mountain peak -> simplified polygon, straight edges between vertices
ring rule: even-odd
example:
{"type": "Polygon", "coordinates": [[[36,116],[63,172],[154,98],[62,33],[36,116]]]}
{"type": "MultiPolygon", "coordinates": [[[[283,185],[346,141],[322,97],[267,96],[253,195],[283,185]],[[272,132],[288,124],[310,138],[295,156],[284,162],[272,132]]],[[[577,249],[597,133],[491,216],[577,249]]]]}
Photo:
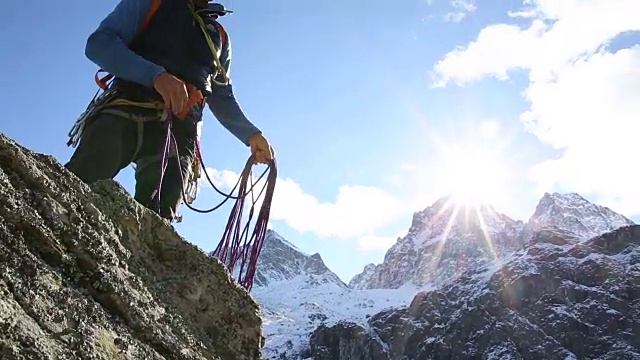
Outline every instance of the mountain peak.
{"type": "Polygon", "coordinates": [[[311,285],[329,282],[337,283],[339,286],[346,287],[346,286],[335,273],[328,269],[321,256],[317,253],[310,255],[303,252],[297,247],[288,241],[274,230],[268,230],[265,239],[259,260],[258,260],[255,284],[258,287],[263,287],[275,282],[289,281],[297,277],[307,277],[307,283],[311,285]]]}
{"type": "Polygon", "coordinates": [[[537,230],[548,227],[555,227],[572,232],[582,239],[588,239],[624,226],[633,225],[632,221],[608,208],[591,202],[579,194],[575,193],[560,193],[556,192],[550,193],[546,192],[542,197],[536,207],[534,213],[529,220],[526,227],[526,234],[529,235],[537,230]]]}
{"type": "Polygon", "coordinates": [[[474,267],[506,256],[523,247],[536,231],[546,228],[555,228],[575,234],[577,239],[588,239],[624,226],[633,225],[632,221],[606,207],[593,204],[578,193],[547,192],[540,200],[533,215],[526,225],[521,221],[516,221],[494,210],[490,205],[482,204],[478,206],[466,204],[462,205],[456,202],[453,196],[441,197],[430,206],[414,214],[409,232],[388,250],[382,263],[378,265],[369,265],[348,283],[354,289],[397,288],[409,283],[420,288],[430,283],[435,284],[450,280],[466,269],[474,267]]]}
{"type": "Polygon", "coordinates": [[[265,246],[270,247],[288,247],[304,255],[309,256],[305,253],[296,246],[287,240],[274,230],[268,229],[265,236],[265,246]]]}
{"type": "Polygon", "coordinates": [[[496,211],[490,204],[481,202],[473,203],[458,203],[453,195],[441,197],[430,206],[421,211],[414,213],[411,226],[408,233],[410,235],[421,239],[432,238],[448,233],[447,235],[471,233],[481,231],[487,228],[501,228],[514,221],[507,216],[496,211]]]}
{"type": "Polygon", "coordinates": [[[490,206],[476,206],[456,203],[454,197],[448,196],[439,199],[432,205],[414,214],[411,227],[406,236],[398,240],[386,253],[382,265],[367,265],[362,273],[355,276],[348,284],[354,289],[397,288],[408,285],[420,288],[432,282],[440,283],[456,276],[466,269],[493,258],[498,258],[523,246],[517,236],[524,226],[523,222],[514,220],[496,211],[490,206]]]}
{"type": "Polygon", "coordinates": [[[640,275],[637,271],[629,271],[640,256],[640,226],[628,226],[576,245],[572,233],[561,231],[540,231],[534,242],[505,261],[467,273],[456,281],[439,288],[418,292],[408,306],[385,310],[374,315],[363,325],[345,321],[337,324],[319,327],[310,338],[310,353],[304,358],[323,359],[424,359],[429,358],[476,359],[638,359],[640,339],[637,335],[640,318],[640,292],[637,291],[640,275]],[[333,356],[325,354],[366,354],[358,357],[333,356]]]}
{"type": "Polygon", "coordinates": [[[585,203],[593,204],[590,202],[580,194],[573,192],[564,193],[556,192],[545,192],[540,201],[541,202],[552,202],[560,204],[587,204],[585,203]]]}

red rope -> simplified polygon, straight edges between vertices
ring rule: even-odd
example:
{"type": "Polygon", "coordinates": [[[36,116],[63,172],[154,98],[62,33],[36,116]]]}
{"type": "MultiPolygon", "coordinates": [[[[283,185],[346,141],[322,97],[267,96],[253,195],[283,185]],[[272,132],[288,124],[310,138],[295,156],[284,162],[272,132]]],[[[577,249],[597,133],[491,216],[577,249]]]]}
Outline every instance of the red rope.
{"type": "Polygon", "coordinates": [[[176,152],[180,174],[182,174],[179,162],[179,158],[177,152],[177,145],[173,136],[172,131],[172,119],[167,119],[165,123],[166,129],[166,137],[162,148],[160,152],[161,154],[161,159],[160,174],[158,184],[156,188],[152,194],[152,203],[155,202],[158,213],[162,212],[160,203],[161,191],[165,173],[167,168],[172,145],[176,152]]]}
{"type": "MultiPolygon", "coordinates": [[[[236,200],[231,212],[221,240],[213,253],[227,268],[233,274],[234,270],[239,266],[237,282],[248,291],[252,289],[258,261],[266,235],[274,191],[277,178],[277,167],[275,159],[270,162],[264,173],[247,189],[247,184],[252,174],[252,168],[254,164],[253,156],[249,157],[237,182],[230,194],[226,194],[218,189],[208,175],[200,150],[200,146],[196,143],[196,154],[207,179],[217,192],[225,197],[221,203],[210,209],[204,210],[197,209],[187,203],[184,188],[182,186],[182,193],[183,201],[188,208],[199,213],[208,213],[216,210],[230,199],[236,200]],[[241,230],[242,218],[246,199],[249,192],[253,195],[253,189],[268,171],[268,175],[264,186],[256,198],[252,199],[247,221],[241,230]],[[255,205],[264,192],[264,197],[251,237],[249,237],[249,227],[255,211],[255,205]],[[238,188],[238,196],[232,195],[236,188],[238,188]]],[[[184,184],[176,139],[171,130],[171,124],[169,122],[167,132],[167,142],[171,143],[163,148],[163,173],[166,168],[165,157],[170,150],[172,144],[177,160],[177,164],[182,183],[184,184]]],[[[159,194],[162,182],[162,174],[157,193],[159,194]]],[[[166,121],[172,122],[172,118],[166,121]]]]}
{"type": "Polygon", "coordinates": [[[250,177],[253,159],[249,158],[240,177],[239,193],[245,195],[236,200],[228,220],[222,239],[214,252],[214,256],[218,257],[227,267],[232,272],[238,268],[238,282],[249,291],[252,287],[258,261],[266,234],[274,190],[277,177],[277,170],[275,161],[270,164],[270,168],[265,187],[265,197],[260,208],[254,229],[249,238],[249,224],[254,214],[256,201],[252,202],[248,215],[249,219],[241,232],[242,217],[245,204],[247,183],[250,177]]]}

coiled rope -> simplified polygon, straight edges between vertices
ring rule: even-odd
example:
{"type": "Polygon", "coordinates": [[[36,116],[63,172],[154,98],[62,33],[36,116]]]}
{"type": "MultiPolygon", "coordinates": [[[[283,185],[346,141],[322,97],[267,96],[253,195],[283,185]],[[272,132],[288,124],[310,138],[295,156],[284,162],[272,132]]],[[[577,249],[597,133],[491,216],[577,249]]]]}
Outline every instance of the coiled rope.
{"type": "MultiPolygon", "coordinates": [[[[182,187],[182,200],[188,208],[199,213],[209,213],[218,209],[230,199],[234,199],[235,203],[230,214],[222,238],[213,253],[227,268],[232,275],[237,270],[237,282],[248,291],[252,289],[258,261],[266,235],[274,191],[277,178],[277,166],[274,158],[258,179],[251,181],[251,186],[246,188],[252,176],[252,168],[254,164],[254,157],[250,156],[237,182],[228,194],[218,189],[206,170],[206,166],[202,158],[199,142],[196,142],[196,156],[200,161],[200,165],[208,182],[224,199],[217,205],[209,209],[197,209],[188,202],[184,187],[182,187]],[[264,196],[253,231],[249,237],[249,230],[252,219],[255,213],[255,206],[264,192],[264,196]],[[244,226],[241,226],[245,204],[245,200],[251,193],[251,203],[247,220],[244,226]],[[267,174],[266,182],[256,197],[253,190],[258,183],[267,174]],[[238,195],[232,195],[237,188],[238,195]]],[[[158,185],[154,195],[156,204],[160,204],[160,191],[168,163],[169,154],[174,151],[182,185],[184,182],[176,138],[172,131],[173,118],[169,118],[165,120],[166,132],[166,138],[161,151],[161,173],[158,185]]]]}

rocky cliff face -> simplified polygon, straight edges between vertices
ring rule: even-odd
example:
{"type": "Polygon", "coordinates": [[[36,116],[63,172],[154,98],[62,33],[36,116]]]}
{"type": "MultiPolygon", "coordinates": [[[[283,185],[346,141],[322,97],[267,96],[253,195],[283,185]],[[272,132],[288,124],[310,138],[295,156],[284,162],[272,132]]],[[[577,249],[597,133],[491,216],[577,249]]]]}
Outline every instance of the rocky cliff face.
{"type": "Polygon", "coordinates": [[[535,231],[548,227],[553,227],[566,230],[575,234],[584,240],[597,236],[624,226],[633,225],[632,221],[608,208],[590,202],[578,194],[574,193],[563,194],[555,192],[556,193],[545,193],[539,202],[534,213],[527,222],[523,236],[526,242],[535,231]]]}
{"type": "Polygon", "coordinates": [[[488,261],[501,258],[524,246],[517,236],[525,225],[520,221],[516,221],[493,210],[490,206],[482,205],[476,207],[458,208],[447,198],[442,198],[426,209],[415,214],[408,234],[391,247],[386,254],[383,263],[379,265],[369,264],[362,273],[357,275],[349,282],[349,286],[355,289],[396,288],[409,284],[419,288],[432,284],[438,284],[453,278],[470,268],[476,267],[488,261]]]}
{"type": "MultiPolygon", "coordinates": [[[[429,309],[428,301],[435,301],[451,293],[439,289],[457,288],[456,297],[468,297],[472,292],[496,291],[485,283],[505,263],[525,269],[529,266],[528,261],[554,261],[557,255],[548,247],[554,244],[576,244],[633,222],[606,208],[592,204],[575,194],[545,194],[526,225],[497,212],[488,206],[457,208],[444,197],[424,210],[415,214],[408,234],[389,249],[382,264],[366,266],[363,272],[354,278],[348,289],[326,266],[317,254],[311,256],[303,253],[273,231],[269,233],[258,267],[258,285],[252,293],[262,306],[267,340],[264,353],[271,359],[306,359],[313,354],[314,359],[400,359],[406,355],[408,359],[449,358],[463,359],[486,358],[472,352],[467,353],[439,352],[432,356],[403,348],[424,346],[417,339],[434,331],[421,329],[424,319],[409,316],[406,310],[392,310],[408,306],[413,298],[412,310],[418,307],[418,312],[431,312],[430,322],[450,323],[448,316],[454,316],[456,320],[472,323],[479,314],[473,311],[455,313],[457,306],[473,306],[477,303],[450,301],[436,309],[429,309]],[[428,290],[429,297],[423,302],[413,299],[420,290],[428,290]],[[394,327],[392,339],[376,326],[394,327]],[[521,256],[524,248],[537,256],[521,256]],[[407,343],[395,349],[397,341],[407,343]],[[545,257],[543,250],[552,252],[545,257]]],[[[457,335],[448,335],[437,338],[443,348],[461,341],[472,341],[457,335]]],[[[524,274],[514,273],[511,282],[530,281],[524,274]]],[[[504,358],[497,349],[484,352],[498,358],[504,358]]],[[[526,296],[526,288],[514,296],[526,296]]],[[[491,318],[486,322],[497,323],[497,319],[491,318]]],[[[563,272],[572,267],[562,267],[563,272]]]]}
{"type": "Polygon", "coordinates": [[[332,315],[332,307],[339,307],[344,304],[335,302],[331,295],[348,291],[347,286],[340,278],[327,267],[319,254],[311,255],[304,253],[273,230],[268,230],[257,266],[254,288],[251,293],[261,305],[261,315],[265,322],[264,332],[266,341],[263,353],[269,358],[273,359],[292,354],[296,356],[304,350],[300,346],[300,341],[332,315]],[[327,308],[327,301],[335,303],[327,308]]]}
{"type": "Polygon", "coordinates": [[[415,214],[408,234],[389,249],[381,265],[370,264],[349,282],[350,287],[358,289],[387,288],[396,288],[406,284],[411,284],[419,288],[429,284],[437,285],[450,280],[466,270],[483,265],[488,261],[501,259],[522,248],[531,238],[536,231],[546,228],[556,228],[569,231],[584,240],[597,236],[624,226],[633,225],[632,221],[608,208],[590,202],[577,194],[546,193],[539,202],[533,214],[525,225],[493,210],[489,205],[457,211],[445,197],[423,211],[415,214]]]}
{"type": "Polygon", "coordinates": [[[628,226],[585,241],[578,235],[558,229],[536,232],[524,249],[516,252],[503,264],[468,271],[442,289],[419,293],[408,307],[385,311],[372,316],[365,327],[345,323],[317,329],[311,338],[312,357],[317,360],[481,359],[546,359],[553,360],[582,359],[623,360],[640,359],[640,239],[640,226],[628,226]]]}
{"type": "Polygon", "coordinates": [[[135,203],[123,188],[110,181],[97,184],[91,188],[81,183],[52,158],[32,153],[0,134],[0,358],[8,360],[69,359],[258,359],[262,338],[258,306],[244,290],[234,284],[222,264],[186,242],[162,219],[135,203]]]}
{"type": "Polygon", "coordinates": [[[291,280],[297,277],[302,276],[306,277],[309,286],[316,286],[322,283],[333,283],[339,286],[347,287],[338,276],[327,267],[319,254],[308,255],[302,252],[273,230],[268,230],[257,266],[255,281],[255,286],[261,287],[268,286],[269,284],[291,280]]]}
{"type": "Polygon", "coordinates": [[[251,295],[261,304],[261,314],[265,322],[264,331],[266,338],[263,354],[270,359],[301,359],[308,353],[309,335],[319,326],[329,326],[342,321],[349,321],[365,325],[366,315],[372,315],[388,307],[406,304],[414,297],[415,291],[403,294],[396,290],[388,291],[361,291],[350,289],[332,271],[328,269],[319,254],[309,255],[302,252],[273,231],[269,231],[258,264],[257,281],[251,295]]]}

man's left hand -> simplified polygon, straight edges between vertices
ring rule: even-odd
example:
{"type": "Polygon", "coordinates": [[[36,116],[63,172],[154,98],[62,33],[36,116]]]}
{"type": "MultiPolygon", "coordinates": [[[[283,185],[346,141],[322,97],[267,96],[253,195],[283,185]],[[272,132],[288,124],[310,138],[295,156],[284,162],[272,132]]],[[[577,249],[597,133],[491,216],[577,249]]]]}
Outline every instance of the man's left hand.
{"type": "Polygon", "coordinates": [[[266,138],[260,133],[256,133],[251,136],[248,140],[251,150],[252,155],[254,159],[254,163],[267,164],[274,160],[275,154],[273,149],[266,138]]]}

